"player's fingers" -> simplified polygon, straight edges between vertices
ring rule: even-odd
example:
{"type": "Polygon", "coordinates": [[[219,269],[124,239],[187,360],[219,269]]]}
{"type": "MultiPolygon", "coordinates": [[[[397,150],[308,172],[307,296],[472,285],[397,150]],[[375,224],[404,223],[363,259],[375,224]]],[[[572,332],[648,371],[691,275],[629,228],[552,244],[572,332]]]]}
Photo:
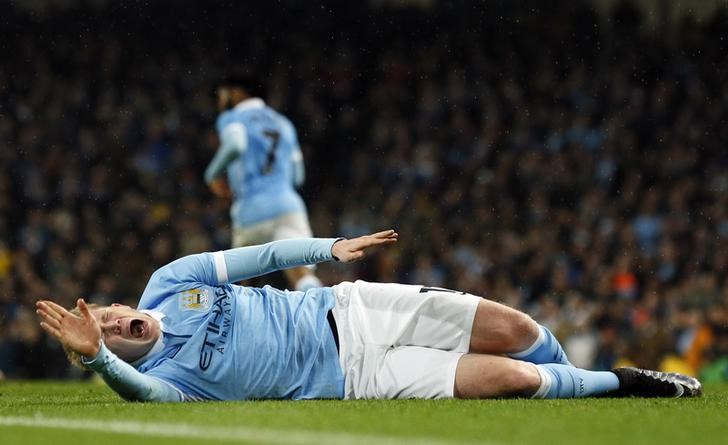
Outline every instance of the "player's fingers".
{"type": "Polygon", "coordinates": [[[46,317],[54,319],[58,321],[61,321],[63,317],[61,313],[58,313],[55,309],[48,305],[43,302],[38,302],[36,305],[39,312],[36,312],[40,315],[45,315],[46,317]]]}
{"type": "Polygon", "coordinates": [[[61,334],[59,329],[55,328],[44,322],[41,322],[40,325],[43,330],[59,340],[61,339],[61,334]]]}
{"type": "Polygon", "coordinates": [[[393,237],[367,237],[362,240],[363,242],[362,247],[366,247],[375,246],[379,245],[392,243],[397,241],[397,237],[393,237]]]}
{"type": "Polygon", "coordinates": [[[63,317],[70,314],[65,308],[52,301],[48,300],[45,300],[41,302],[43,303],[57,312],[63,317]]]}
{"type": "Polygon", "coordinates": [[[88,320],[92,319],[92,316],[88,307],[86,303],[83,298],[79,298],[77,301],[77,306],[81,312],[84,318],[88,320]]]}
{"type": "Polygon", "coordinates": [[[47,322],[52,323],[59,328],[62,319],[54,313],[46,311],[42,308],[37,308],[36,313],[42,320],[47,322]]]}
{"type": "Polygon", "coordinates": [[[376,244],[385,244],[392,243],[397,241],[397,237],[390,237],[386,238],[380,238],[376,240],[376,244]]]}
{"type": "Polygon", "coordinates": [[[379,238],[387,238],[393,236],[397,236],[396,232],[392,229],[382,231],[369,235],[370,237],[379,238]]]}

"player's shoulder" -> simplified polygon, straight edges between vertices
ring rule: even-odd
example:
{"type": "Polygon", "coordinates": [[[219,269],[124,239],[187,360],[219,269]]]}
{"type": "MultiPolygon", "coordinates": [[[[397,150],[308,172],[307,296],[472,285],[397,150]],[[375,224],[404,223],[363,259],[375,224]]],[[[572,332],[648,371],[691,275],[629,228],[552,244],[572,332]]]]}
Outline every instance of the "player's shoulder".
{"type": "Polygon", "coordinates": [[[271,107],[267,107],[270,109],[272,115],[276,120],[281,128],[286,132],[295,133],[295,127],[290,119],[286,115],[279,111],[271,107]]]}
{"type": "Polygon", "coordinates": [[[151,275],[143,292],[138,305],[138,309],[150,309],[155,307],[163,300],[182,291],[200,287],[205,280],[200,278],[210,266],[212,260],[212,254],[208,252],[190,255],[175,260],[156,269],[151,275]]]}
{"type": "Polygon", "coordinates": [[[138,304],[138,309],[149,309],[155,306],[159,301],[165,292],[166,285],[172,276],[167,265],[165,265],[155,270],[149,278],[138,304]]]}
{"type": "Polygon", "coordinates": [[[289,118],[281,111],[278,110],[267,104],[266,103],[265,107],[269,113],[277,119],[286,122],[290,124],[291,122],[289,118]]]}
{"type": "Polygon", "coordinates": [[[220,113],[217,118],[216,125],[217,131],[220,132],[229,124],[235,121],[235,116],[233,110],[227,110],[220,113]]]}

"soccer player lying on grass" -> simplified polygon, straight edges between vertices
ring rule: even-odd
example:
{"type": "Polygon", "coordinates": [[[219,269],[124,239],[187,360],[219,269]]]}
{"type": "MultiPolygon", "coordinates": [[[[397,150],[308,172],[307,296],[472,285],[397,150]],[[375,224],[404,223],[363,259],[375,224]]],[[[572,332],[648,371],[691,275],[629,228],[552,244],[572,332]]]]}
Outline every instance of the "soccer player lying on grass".
{"type": "Polygon", "coordinates": [[[114,391],[127,400],[156,401],[342,398],[484,398],[510,396],[542,398],[570,398],[601,395],[669,397],[701,395],[701,383],[687,376],[627,368],[598,372],[572,367],[554,335],[525,314],[483,298],[451,290],[410,285],[351,282],[300,292],[283,291],[267,286],[261,289],[238,286],[230,283],[286,268],[332,260],[351,262],[363,258],[368,248],[394,243],[399,235],[392,230],[352,239],[295,239],[183,257],[159,269],[152,275],[136,309],[120,305],[98,307],[79,299],[72,313],[49,300],[36,303],[43,329],[62,343],[73,363],[97,371],[114,391]]]}

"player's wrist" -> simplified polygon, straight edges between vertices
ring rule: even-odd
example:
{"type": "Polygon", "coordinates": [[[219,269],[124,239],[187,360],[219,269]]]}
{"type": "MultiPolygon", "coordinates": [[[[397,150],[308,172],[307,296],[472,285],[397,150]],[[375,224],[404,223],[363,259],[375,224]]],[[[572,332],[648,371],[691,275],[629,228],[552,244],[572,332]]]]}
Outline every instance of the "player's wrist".
{"type": "Polygon", "coordinates": [[[339,249],[341,245],[339,243],[339,242],[347,239],[343,237],[338,237],[340,238],[336,238],[332,244],[331,249],[332,260],[339,262],[341,254],[340,251],[337,255],[338,247],[339,249]],[[339,244],[338,246],[336,245],[339,244]]]}
{"type": "Polygon", "coordinates": [[[102,339],[99,339],[96,343],[91,346],[86,352],[81,354],[89,360],[92,360],[98,356],[101,349],[103,343],[102,339]]]}
{"type": "Polygon", "coordinates": [[[97,346],[87,351],[88,355],[84,354],[81,354],[81,362],[86,365],[93,369],[93,366],[88,365],[98,365],[99,363],[104,361],[104,357],[108,354],[108,350],[105,346],[102,339],[100,340],[97,346]]]}

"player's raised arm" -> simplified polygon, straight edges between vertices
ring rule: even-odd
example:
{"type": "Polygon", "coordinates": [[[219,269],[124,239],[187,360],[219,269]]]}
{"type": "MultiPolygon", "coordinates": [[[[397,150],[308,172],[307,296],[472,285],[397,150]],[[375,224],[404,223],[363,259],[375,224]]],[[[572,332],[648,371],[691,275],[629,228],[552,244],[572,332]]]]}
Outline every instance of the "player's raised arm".
{"type": "Polygon", "coordinates": [[[292,180],[294,187],[300,188],[305,183],[305,169],[303,155],[295,128],[288,121],[288,127],[291,133],[291,139],[293,139],[290,162],[291,160],[292,180]]]}
{"type": "Polygon", "coordinates": [[[275,271],[298,266],[314,264],[334,260],[345,262],[353,262],[364,258],[367,249],[396,242],[399,235],[393,230],[389,230],[352,239],[332,238],[327,239],[323,238],[293,239],[275,241],[263,245],[245,247],[227,250],[222,252],[223,263],[217,258],[215,262],[218,277],[224,277],[226,282],[233,282],[266,274],[275,271]]]}
{"type": "MultiPolygon", "coordinates": [[[[397,241],[399,235],[393,230],[389,230],[352,239],[336,238],[305,238],[280,240],[260,245],[243,247],[209,253],[194,254],[179,259],[159,269],[153,275],[151,279],[169,286],[192,282],[216,286],[222,284],[231,283],[285,269],[336,260],[343,262],[352,262],[365,258],[366,250],[379,246],[390,244],[397,241]]],[[[140,307],[150,307],[157,303],[153,301],[146,301],[146,292],[140,302],[140,307]]]]}
{"type": "Polygon", "coordinates": [[[300,147],[296,146],[296,147],[292,153],[291,159],[293,175],[292,174],[293,185],[300,188],[304,184],[305,180],[305,169],[304,165],[303,156],[300,147]]]}
{"type": "Polygon", "coordinates": [[[231,196],[230,190],[227,181],[223,175],[229,164],[247,149],[247,132],[244,125],[237,123],[229,123],[221,130],[220,135],[221,144],[215,156],[207,167],[204,176],[206,182],[214,194],[219,197],[228,198],[231,196]]]}

